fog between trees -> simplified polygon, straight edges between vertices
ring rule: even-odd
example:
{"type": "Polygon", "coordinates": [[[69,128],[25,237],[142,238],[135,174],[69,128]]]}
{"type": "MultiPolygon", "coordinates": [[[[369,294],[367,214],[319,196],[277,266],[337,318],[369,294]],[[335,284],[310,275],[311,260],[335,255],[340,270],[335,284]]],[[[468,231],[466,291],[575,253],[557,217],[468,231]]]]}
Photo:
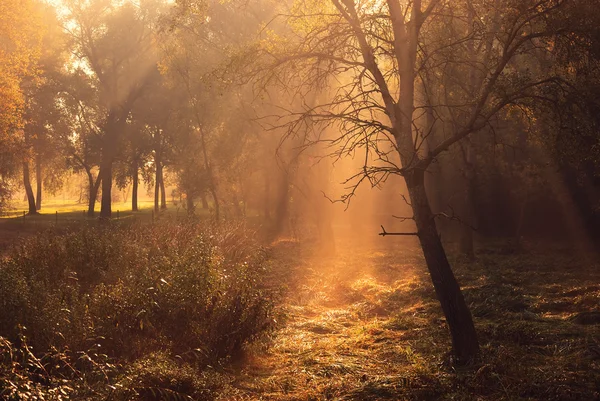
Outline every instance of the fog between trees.
{"type": "Polygon", "coordinates": [[[396,236],[417,237],[449,329],[456,362],[463,365],[475,360],[480,350],[473,320],[445,252],[455,246],[467,259],[475,256],[477,239],[502,238],[508,249],[519,249],[525,239],[569,241],[579,252],[589,252],[598,233],[598,163],[599,23],[596,0],[481,0],[181,1],[66,0],[53,2],[2,0],[0,7],[0,192],[3,211],[25,198],[30,216],[44,210],[44,201],[63,190],[74,195],[91,216],[115,218],[115,203],[127,201],[136,212],[140,198],[152,199],[155,217],[176,206],[183,214],[208,216],[217,223],[258,216],[271,239],[282,236],[317,242],[325,254],[335,254],[335,232],[343,231],[366,241],[394,241],[396,236]]]}

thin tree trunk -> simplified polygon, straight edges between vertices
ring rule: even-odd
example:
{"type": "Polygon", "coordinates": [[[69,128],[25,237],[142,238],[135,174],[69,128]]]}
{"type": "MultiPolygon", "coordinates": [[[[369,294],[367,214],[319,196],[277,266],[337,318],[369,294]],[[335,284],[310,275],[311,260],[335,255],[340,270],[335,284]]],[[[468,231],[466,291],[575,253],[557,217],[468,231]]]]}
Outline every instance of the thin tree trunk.
{"type": "Polygon", "coordinates": [[[42,204],[42,172],[41,159],[40,155],[36,155],[36,161],[36,210],[41,210],[42,204]]]}
{"type": "MultiPolygon", "coordinates": [[[[461,143],[461,150],[463,155],[464,173],[466,184],[463,203],[464,206],[463,221],[461,225],[460,244],[459,248],[461,253],[471,259],[475,258],[473,238],[473,229],[475,217],[475,195],[476,187],[475,182],[476,176],[476,172],[474,152],[474,146],[471,138],[465,138],[463,147],[461,143]]],[[[474,47],[474,41],[469,41],[468,47],[471,58],[471,64],[469,70],[468,82],[472,96],[476,96],[477,79],[475,67],[477,64],[477,53],[474,47]]],[[[469,25],[473,30],[475,16],[471,7],[469,7],[468,18],[469,25]]]]}
{"type": "Polygon", "coordinates": [[[119,135],[124,127],[126,114],[123,109],[119,112],[113,108],[109,113],[105,127],[105,135],[102,150],[102,160],[99,175],[101,177],[102,195],[100,217],[106,219],[111,218],[112,214],[112,204],[113,164],[117,150],[119,135]],[[120,113],[124,113],[120,119],[120,113]]]}
{"type": "Polygon", "coordinates": [[[220,203],[219,199],[217,195],[216,189],[213,184],[212,186],[211,184],[210,190],[211,196],[213,200],[215,207],[215,218],[217,222],[220,220],[220,203]]]}
{"type": "Polygon", "coordinates": [[[137,160],[133,162],[132,169],[132,211],[138,211],[138,196],[139,176],[139,172],[138,167],[137,160]]]}
{"type": "Polygon", "coordinates": [[[479,352],[479,345],[471,314],[462,294],[460,287],[453,273],[437,230],[433,214],[429,205],[423,182],[423,172],[414,171],[415,178],[407,180],[408,187],[419,239],[432,281],[450,330],[456,358],[459,364],[469,363],[479,352]]]}
{"type": "Polygon", "coordinates": [[[95,181],[90,169],[86,171],[88,178],[89,191],[88,202],[88,210],[87,214],[89,217],[93,217],[95,213],[95,206],[98,192],[100,187],[101,181],[101,175],[99,174],[95,181]]]}
{"type": "Polygon", "coordinates": [[[166,193],[164,181],[164,168],[165,167],[161,166],[160,177],[160,193],[161,209],[167,209],[166,197],[166,193]]]}
{"type": "MultiPolygon", "coordinates": [[[[444,210],[444,203],[443,199],[444,191],[444,169],[442,166],[442,160],[438,160],[428,167],[424,182],[430,207],[434,213],[442,213],[444,210]]],[[[424,81],[423,86],[423,91],[427,96],[425,97],[426,107],[427,134],[424,139],[425,149],[425,154],[431,150],[436,148],[439,142],[437,124],[445,124],[442,122],[438,122],[435,117],[433,103],[429,95],[431,89],[425,89],[426,84],[424,81]]],[[[440,233],[444,233],[449,223],[443,219],[439,219],[436,223],[440,233]]]]}
{"type": "Polygon", "coordinates": [[[99,175],[101,178],[102,193],[100,217],[107,219],[111,217],[112,213],[112,161],[106,161],[100,168],[99,175]]]}
{"type": "MultiPolygon", "coordinates": [[[[209,186],[209,190],[213,199],[215,208],[215,218],[218,223],[220,219],[220,206],[219,199],[217,195],[216,184],[211,164],[208,157],[207,143],[206,138],[205,132],[202,126],[202,120],[200,116],[197,103],[194,101],[191,101],[193,105],[198,129],[199,129],[201,142],[201,149],[203,154],[204,162],[204,166],[206,171],[208,175],[209,186]]],[[[192,100],[193,98],[188,80],[187,85],[188,94],[192,100]]]]}
{"type": "Polygon", "coordinates": [[[155,175],[154,196],[154,211],[157,216],[159,212],[159,203],[160,181],[160,173],[161,167],[160,160],[156,155],[155,160],[155,169],[156,167],[155,175]]]}
{"type": "Polygon", "coordinates": [[[413,128],[413,117],[415,109],[415,94],[416,62],[422,16],[422,0],[413,0],[409,23],[405,22],[407,16],[398,0],[387,0],[394,41],[394,54],[397,64],[400,85],[397,102],[392,94],[384,76],[378,66],[374,52],[361,26],[356,22],[360,20],[354,0],[341,0],[334,3],[352,26],[363,57],[365,66],[371,74],[382,96],[393,130],[399,156],[404,169],[404,173],[420,243],[435,290],[450,329],[454,351],[458,363],[465,363],[475,358],[480,350],[471,314],[447,259],[426,194],[424,182],[424,175],[427,164],[421,164],[421,160],[416,150],[413,128]]]}
{"type": "Polygon", "coordinates": [[[27,199],[28,203],[28,214],[31,215],[37,214],[36,204],[34,195],[30,180],[30,175],[29,164],[26,160],[23,164],[23,181],[25,189],[27,199]]]}
{"type": "MultiPolygon", "coordinates": [[[[190,216],[194,215],[195,211],[195,208],[193,196],[187,195],[186,199],[187,211],[188,215],[190,216]]],[[[206,196],[202,195],[203,203],[205,202],[205,197],[206,196]]]]}

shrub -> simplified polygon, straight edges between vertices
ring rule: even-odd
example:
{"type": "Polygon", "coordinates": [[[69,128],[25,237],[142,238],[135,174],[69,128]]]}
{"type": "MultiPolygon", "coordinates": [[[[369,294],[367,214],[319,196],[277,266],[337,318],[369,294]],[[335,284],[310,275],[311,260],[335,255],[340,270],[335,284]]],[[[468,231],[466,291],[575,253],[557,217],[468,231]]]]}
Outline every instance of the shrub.
{"type": "Polygon", "coordinates": [[[10,251],[0,266],[0,335],[17,344],[25,333],[32,348],[41,352],[54,350],[74,357],[93,348],[108,358],[123,362],[132,362],[157,352],[199,367],[236,354],[246,342],[269,327],[271,308],[269,297],[260,287],[265,268],[266,252],[253,239],[252,234],[235,225],[216,227],[191,223],[175,224],[166,222],[149,226],[123,226],[107,225],[83,228],[59,235],[48,232],[31,237],[10,251]]]}

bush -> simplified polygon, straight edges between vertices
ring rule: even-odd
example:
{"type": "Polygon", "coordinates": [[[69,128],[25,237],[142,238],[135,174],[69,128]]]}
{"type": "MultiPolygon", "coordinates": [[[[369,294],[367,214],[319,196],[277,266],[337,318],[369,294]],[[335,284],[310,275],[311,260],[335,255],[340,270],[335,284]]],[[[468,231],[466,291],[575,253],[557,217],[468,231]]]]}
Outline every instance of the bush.
{"type": "Polygon", "coordinates": [[[237,354],[246,342],[269,327],[271,308],[269,297],[261,288],[261,279],[264,275],[266,253],[253,239],[252,234],[235,225],[218,228],[190,223],[184,224],[161,223],[151,226],[121,226],[107,225],[80,229],[58,236],[50,232],[31,237],[10,252],[0,265],[0,335],[17,344],[26,336],[28,344],[38,351],[53,350],[75,356],[94,348],[109,358],[130,363],[154,353],[165,353],[178,360],[200,367],[237,354]]]}

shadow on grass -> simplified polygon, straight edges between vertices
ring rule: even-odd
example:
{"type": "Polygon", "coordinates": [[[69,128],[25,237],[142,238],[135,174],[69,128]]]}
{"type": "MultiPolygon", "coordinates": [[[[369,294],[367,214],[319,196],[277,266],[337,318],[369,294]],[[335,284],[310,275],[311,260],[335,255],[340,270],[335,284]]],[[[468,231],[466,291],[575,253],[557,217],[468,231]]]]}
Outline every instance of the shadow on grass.
{"type": "Polygon", "coordinates": [[[310,257],[310,252],[296,243],[294,250],[283,250],[279,257],[301,262],[285,278],[293,281],[284,297],[284,320],[276,334],[267,341],[249,350],[246,358],[220,399],[311,400],[329,399],[344,400],[435,400],[440,399],[479,400],[600,400],[600,326],[596,324],[579,325],[574,317],[598,309],[600,298],[600,272],[567,253],[529,252],[514,254],[499,252],[483,252],[474,263],[452,257],[452,263],[474,316],[482,349],[482,358],[477,364],[458,372],[447,362],[450,348],[449,333],[416,242],[407,240],[390,243],[354,244],[345,247],[339,246],[336,257],[310,257]]]}

